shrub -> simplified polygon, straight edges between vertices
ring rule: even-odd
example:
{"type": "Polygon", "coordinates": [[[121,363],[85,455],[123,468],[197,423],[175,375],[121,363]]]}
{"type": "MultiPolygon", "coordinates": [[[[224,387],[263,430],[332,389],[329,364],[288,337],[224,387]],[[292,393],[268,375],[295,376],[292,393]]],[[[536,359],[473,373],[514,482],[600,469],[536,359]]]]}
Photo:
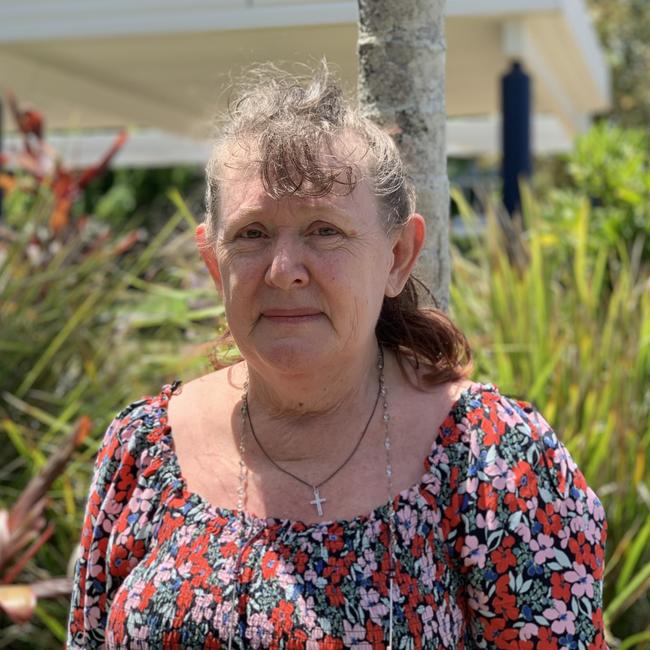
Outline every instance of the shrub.
{"type": "MultiPolygon", "coordinates": [[[[28,165],[28,170],[0,177],[6,193],[0,241],[0,436],[8,442],[0,447],[0,577],[7,585],[0,587],[0,606],[11,595],[24,599],[9,610],[16,620],[30,616],[32,593],[64,594],[56,598],[37,601],[34,615],[25,625],[10,624],[3,613],[0,647],[59,648],[64,638],[69,600],[60,580],[53,584],[50,579],[66,577],[77,544],[93,459],[108,421],[126,402],[159,390],[160,385],[178,376],[197,374],[205,363],[201,355],[203,342],[211,339],[222,310],[207,282],[196,283],[192,227],[195,222],[176,193],[169,194],[177,210],[155,234],[126,225],[112,231],[106,223],[72,209],[81,194],[74,187],[84,177],[53,166],[54,174],[42,174],[28,165]],[[43,483],[35,490],[34,477],[43,483]],[[50,486],[46,500],[43,487],[50,486]]],[[[30,146],[45,146],[38,138],[30,146]]]]}

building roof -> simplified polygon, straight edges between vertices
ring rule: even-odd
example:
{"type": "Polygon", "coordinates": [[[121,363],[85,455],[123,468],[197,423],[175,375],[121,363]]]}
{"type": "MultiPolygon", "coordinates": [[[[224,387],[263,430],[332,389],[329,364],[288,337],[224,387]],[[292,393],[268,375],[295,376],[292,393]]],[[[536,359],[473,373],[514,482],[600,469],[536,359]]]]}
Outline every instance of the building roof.
{"type": "MultiPolygon", "coordinates": [[[[196,162],[203,162],[207,149],[204,144],[211,130],[212,116],[223,107],[230,76],[255,61],[314,61],[324,56],[336,67],[348,88],[353,91],[356,84],[357,1],[353,0],[191,0],[182,3],[167,0],[6,0],[0,4],[0,86],[11,88],[20,99],[31,102],[45,112],[49,130],[66,131],[63,148],[90,158],[103,135],[88,136],[89,130],[107,132],[126,126],[137,130],[117,162],[147,161],[146,147],[151,147],[150,163],[173,162],[174,150],[197,147],[196,162]],[[172,150],[160,158],[167,142],[172,150]]],[[[499,136],[499,79],[513,58],[521,60],[533,77],[536,114],[534,143],[538,152],[567,149],[574,135],[585,128],[591,114],[606,109],[610,101],[609,72],[583,0],[447,0],[447,103],[450,119],[448,137],[450,154],[469,155],[497,153],[499,136]]]]}

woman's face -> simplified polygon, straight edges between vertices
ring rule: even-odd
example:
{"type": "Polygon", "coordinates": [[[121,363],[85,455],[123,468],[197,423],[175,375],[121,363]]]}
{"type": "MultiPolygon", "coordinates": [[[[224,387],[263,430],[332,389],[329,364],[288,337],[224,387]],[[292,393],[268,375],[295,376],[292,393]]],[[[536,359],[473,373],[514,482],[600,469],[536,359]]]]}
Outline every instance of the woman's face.
{"type": "Polygon", "coordinates": [[[379,217],[377,201],[364,180],[349,195],[318,198],[284,198],[277,201],[266,194],[258,174],[250,173],[223,183],[221,190],[221,209],[217,231],[217,242],[212,263],[212,274],[222,293],[229,327],[243,356],[256,366],[269,366],[286,373],[313,372],[330,364],[340,364],[374,350],[374,330],[385,295],[398,295],[409,275],[399,263],[403,253],[399,243],[402,235],[388,236],[379,217]]]}

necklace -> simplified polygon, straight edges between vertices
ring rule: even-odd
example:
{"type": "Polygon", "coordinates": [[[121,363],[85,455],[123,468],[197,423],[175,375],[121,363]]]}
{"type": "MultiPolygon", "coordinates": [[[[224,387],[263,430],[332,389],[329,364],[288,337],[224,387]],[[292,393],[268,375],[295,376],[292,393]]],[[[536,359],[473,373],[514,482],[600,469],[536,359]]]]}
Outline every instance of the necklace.
{"type": "Polygon", "coordinates": [[[357,443],[348,457],[330,476],[316,485],[312,485],[276,464],[260,443],[254,431],[248,407],[248,380],[244,384],[241,400],[241,426],[239,444],[239,480],[237,494],[237,509],[239,517],[239,540],[238,557],[234,569],[232,594],[227,621],[228,635],[228,650],[232,650],[232,643],[239,624],[238,606],[239,600],[239,579],[244,551],[245,514],[244,512],[246,489],[245,440],[245,430],[247,422],[255,440],[267,458],[279,469],[314,490],[314,501],[309,502],[315,505],[320,516],[322,516],[321,503],[326,500],[319,497],[318,488],[332,478],[351,458],[357,450],[367,431],[375,413],[379,400],[382,400],[382,418],[384,430],[385,470],[387,480],[389,541],[388,545],[389,561],[389,579],[388,583],[389,601],[389,626],[387,650],[392,650],[393,644],[394,579],[395,571],[396,512],[392,494],[392,474],[390,424],[390,417],[384,373],[384,359],[383,350],[380,344],[377,364],[378,372],[378,393],[371,414],[357,443]]]}
{"type": "MultiPolygon", "coordinates": [[[[254,439],[266,458],[280,471],[298,481],[302,484],[310,488],[313,492],[314,499],[309,502],[314,505],[319,516],[323,516],[322,503],[328,500],[320,495],[319,489],[336,475],[351,459],[358,449],[368,430],[377,408],[381,396],[382,382],[382,373],[380,369],[379,376],[378,389],[372,410],[368,418],[364,428],[356,444],[344,461],[330,474],[324,479],[317,483],[313,484],[305,480],[278,464],[265,449],[255,432],[250,412],[250,408],[248,402],[247,387],[245,387],[242,397],[242,410],[254,439]]],[[[383,354],[380,348],[377,365],[378,369],[383,368],[383,354]]]]}

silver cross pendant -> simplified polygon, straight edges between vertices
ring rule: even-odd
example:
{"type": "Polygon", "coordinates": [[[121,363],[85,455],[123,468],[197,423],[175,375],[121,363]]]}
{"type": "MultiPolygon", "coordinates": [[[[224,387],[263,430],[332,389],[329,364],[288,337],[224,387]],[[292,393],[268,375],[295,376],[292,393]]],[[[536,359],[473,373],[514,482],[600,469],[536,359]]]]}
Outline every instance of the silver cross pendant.
{"type": "Polygon", "coordinates": [[[323,516],[323,512],[321,504],[325,502],[328,499],[321,498],[319,492],[319,488],[315,486],[312,486],[313,491],[314,495],[314,500],[310,501],[311,504],[315,505],[318,515],[322,517],[323,516]]]}

